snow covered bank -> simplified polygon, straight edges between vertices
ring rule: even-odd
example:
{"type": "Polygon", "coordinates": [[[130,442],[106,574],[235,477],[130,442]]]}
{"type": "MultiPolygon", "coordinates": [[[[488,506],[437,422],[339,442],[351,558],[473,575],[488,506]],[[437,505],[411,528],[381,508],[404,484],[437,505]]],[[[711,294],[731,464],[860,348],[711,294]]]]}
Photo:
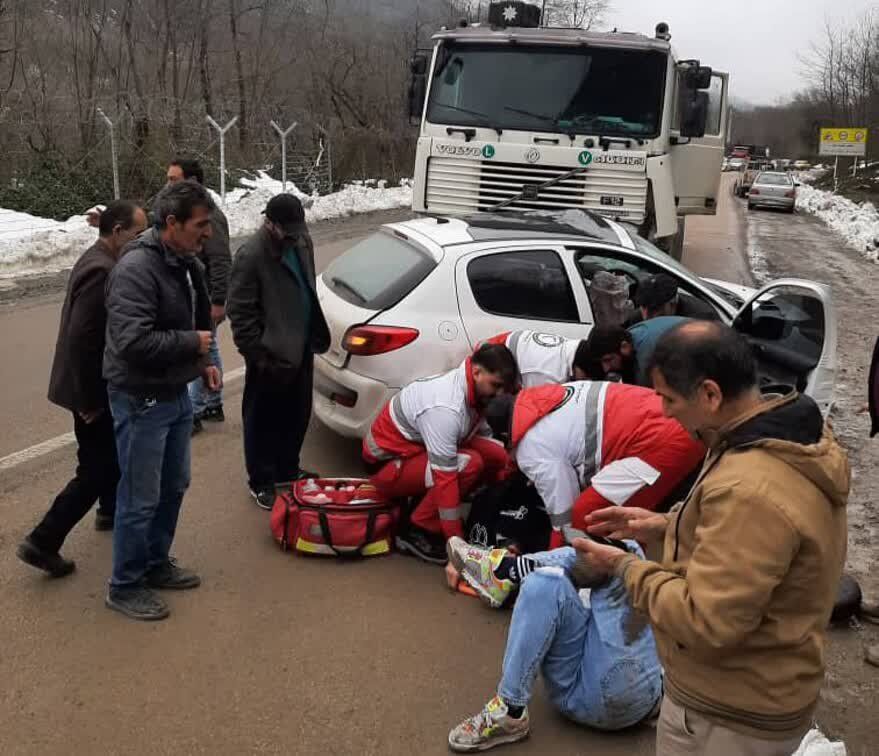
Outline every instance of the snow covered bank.
{"type": "MultiPolygon", "coordinates": [[[[95,239],[97,231],[87,225],[85,216],[75,216],[63,222],[47,219],[0,208],[0,279],[63,270],[72,266],[76,259],[95,239]]],[[[385,181],[357,182],[346,186],[338,192],[323,196],[307,196],[288,182],[287,191],[300,197],[306,209],[306,220],[310,222],[333,219],[363,213],[411,206],[411,182],[404,180],[399,187],[389,187],[385,181]]],[[[280,182],[261,172],[254,180],[243,179],[240,186],[228,191],[223,209],[227,216],[232,236],[243,236],[255,230],[262,223],[261,213],[269,199],[282,191],[280,182]]]]}
{"type": "Polygon", "coordinates": [[[873,204],[868,202],[859,204],[828,191],[815,188],[804,182],[798,189],[797,200],[797,209],[814,215],[820,219],[845,240],[847,244],[858,251],[873,262],[879,261],[879,212],[873,204]]]}

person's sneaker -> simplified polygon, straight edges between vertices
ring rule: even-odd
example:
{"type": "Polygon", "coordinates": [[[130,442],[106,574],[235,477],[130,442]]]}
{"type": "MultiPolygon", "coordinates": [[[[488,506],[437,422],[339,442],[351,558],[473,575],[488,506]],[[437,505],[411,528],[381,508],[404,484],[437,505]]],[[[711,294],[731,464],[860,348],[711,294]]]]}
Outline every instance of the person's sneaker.
{"type": "Polygon", "coordinates": [[[64,577],[75,571],[75,562],[64,558],[57,552],[52,552],[39,547],[28,537],[19,544],[16,552],[19,559],[30,566],[44,571],[54,578],[64,577]]]}
{"type": "Polygon", "coordinates": [[[202,422],[200,415],[193,417],[193,421],[191,435],[194,436],[202,432],[204,428],[202,422]]]}
{"type": "Polygon", "coordinates": [[[102,510],[98,509],[95,516],[95,531],[112,531],[114,527],[114,514],[112,513],[103,512],[102,510]]]}
{"type": "Polygon", "coordinates": [[[482,600],[493,608],[500,608],[514,589],[514,584],[508,579],[498,579],[495,575],[495,570],[508,553],[506,549],[490,549],[471,545],[459,537],[453,537],[446,544],[448,559],[466,582],[473,588],[482,600]]]}
{"type": "Polygon", "coordinates": [[[170,614],[170,610],[166,603],[153,591],[145,587],[123,588],[115,588],[111,587],[105,599],[105,605],[109,608],[119,612],[130,618],[143,621],[155,621],[167,618],[170,614]]]}
{"type": "Polygon", "coordinates": [[[258,507],[269,511],[273,508],[276,495],[274,486],[265,486],[254,489],[255,488],[250,488],[250,494],[258,507]]]}
{"type": "Polygon", "coordinates": [[[426,562],[443,566],[447,563],[447,557],[444,537],[431,533],[417,526],[409,524],[407,528],[399,533],[395,538],[396,548],[403,553],[408,553],[426,562]]]}
{"type": "Polygon", "coordinates": [[[197,588],[201,583],[201,579],[196,572],[178,566],[172,559],[162,565],[152,569],[146,574],[145,581],[149,588],[169,590],[183,590],[197,588]]]}
{"type": "Polygon", "coordinates": [[[462,753],[484,751],[500,745],[516,742],[527,738],[530,733],[530,725],[527,707],[523,710],[522,716],[518,718],[509,717],[507,705],[496,695],[479,714],[469,718],[450,731],[448,739],[449,748],[453,751],[462,753]]]}
{"type": "Polygon", "coordinates": [[[225,422],[225,417],[222,404],[217,406],[209,407],[199,414],[199,419],[204,422],[225,422]]]}

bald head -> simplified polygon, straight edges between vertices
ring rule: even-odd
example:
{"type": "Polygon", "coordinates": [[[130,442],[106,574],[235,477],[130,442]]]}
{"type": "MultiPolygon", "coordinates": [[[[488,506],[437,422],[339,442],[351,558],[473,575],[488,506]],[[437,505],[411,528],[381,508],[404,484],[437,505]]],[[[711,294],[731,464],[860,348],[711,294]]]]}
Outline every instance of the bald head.
{"type": "Polygon", "coordinates": [[[757,368],[750,345],[746,339],[731,328],[716,321],[692,320],[671,330],[660,339],[652,356],[649,368],[651,376],[657,371],[667,386],[683,397],[692,397],[704,382],[711,381],[719,388],[724,399],[733,400],[757,388],[757,368]]]}

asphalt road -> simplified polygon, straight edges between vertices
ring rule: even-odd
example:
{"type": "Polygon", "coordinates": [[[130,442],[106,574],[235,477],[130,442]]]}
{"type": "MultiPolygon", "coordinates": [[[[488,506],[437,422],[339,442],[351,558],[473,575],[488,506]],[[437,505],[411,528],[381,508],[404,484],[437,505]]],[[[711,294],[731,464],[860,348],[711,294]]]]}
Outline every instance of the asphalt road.
{"type": "MultiPolygon", "coordinates": [[[[227,423],[210,427],[193,442],[193,484],[186,498],[174,550],[180,561],[199,570],[205,582],[199,590],[170,596],[172,618],[157,624],[137,624],[103,608],[112,538],[93,530],[91,516],[69,537],[64,553],[78,562],[77,574],[54,582],[19,564],[13,549],[69,477],[74,464],[71,446],[0,471],[0,754],[364,753],[445,754],[448,729],[477,710],[494,694],[509,616],[445,590],[440,570],[400,556],[355,563],[302,559],[281,553],[270,538],[266,513],[254,507],[246,492],[241,447],[240,380],[226,389],[227,423]]],[[[6,305],[0,312],[1,458],[71,430],[69,418],[44,399],[60,304],[58,295],[6,305]]],[[[646,728],[610,736],[578,728],[554,714],[538,691],[532,706],[533,737],[515,753],[653,754],[653,732],[646,728]]],[[[748,282],[740,209],[724,191],[717,218],[690,220],[684,261],[700,273],[748,282]]],[[[358,445],[340,439],[315,423],[306,442],[303,464],[329,475],[359,473],[358,445]]],[[[314,229],[320,267],[324,264],[390,213],[329,224],[314,229]]],[[[225,326],[220,333],[227,370],[241,365],[225,326]]]]}

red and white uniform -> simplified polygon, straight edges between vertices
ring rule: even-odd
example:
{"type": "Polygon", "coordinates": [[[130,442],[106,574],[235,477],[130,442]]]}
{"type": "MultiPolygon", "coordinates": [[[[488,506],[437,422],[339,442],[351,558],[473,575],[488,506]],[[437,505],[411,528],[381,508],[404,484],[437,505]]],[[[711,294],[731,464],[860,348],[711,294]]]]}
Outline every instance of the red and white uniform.
{"type": "Polygon", "coordinates": [[[523,389],[553,383],[565,383],[573,379],[573,363],[579,341],[551,334],[527,330],[522,330],[503,333],[489,339],[485,342],[507,346],[514,355],[521,377],[523,389]]]}
{"type": "Polygon", "coordinates": [[[460,507],[460,498],[483,479],[497,479],[507,467],[508,457],[502,445],[491,438],[490,430],[477,409],[469,357],[461,366],[445,374],[416,381],[407,386],[382,409],[363,442],[363,456],[368,464],[387,462],[370,480],[386,495],[395,498],[426,494],[411,515],[413,524],[435,533],[442,533],[447,537],[463,535],[460,507]]]}
{"type": "Polygon", "coordinates": [[[663,415],[661,398],[649,389],[625,384],[583,381],[568,384],[525,389],[518,395],[514,410],[511,437],[518,467],[535,485],[543,500],[554,529],[553,545],[560,545],[559,529],[568,522],[583,530],[585,516],[595,510],[613,505],[635,506],[654,510],[704,458],[705,448],[692,438],[678,422],[663,415]]]}

